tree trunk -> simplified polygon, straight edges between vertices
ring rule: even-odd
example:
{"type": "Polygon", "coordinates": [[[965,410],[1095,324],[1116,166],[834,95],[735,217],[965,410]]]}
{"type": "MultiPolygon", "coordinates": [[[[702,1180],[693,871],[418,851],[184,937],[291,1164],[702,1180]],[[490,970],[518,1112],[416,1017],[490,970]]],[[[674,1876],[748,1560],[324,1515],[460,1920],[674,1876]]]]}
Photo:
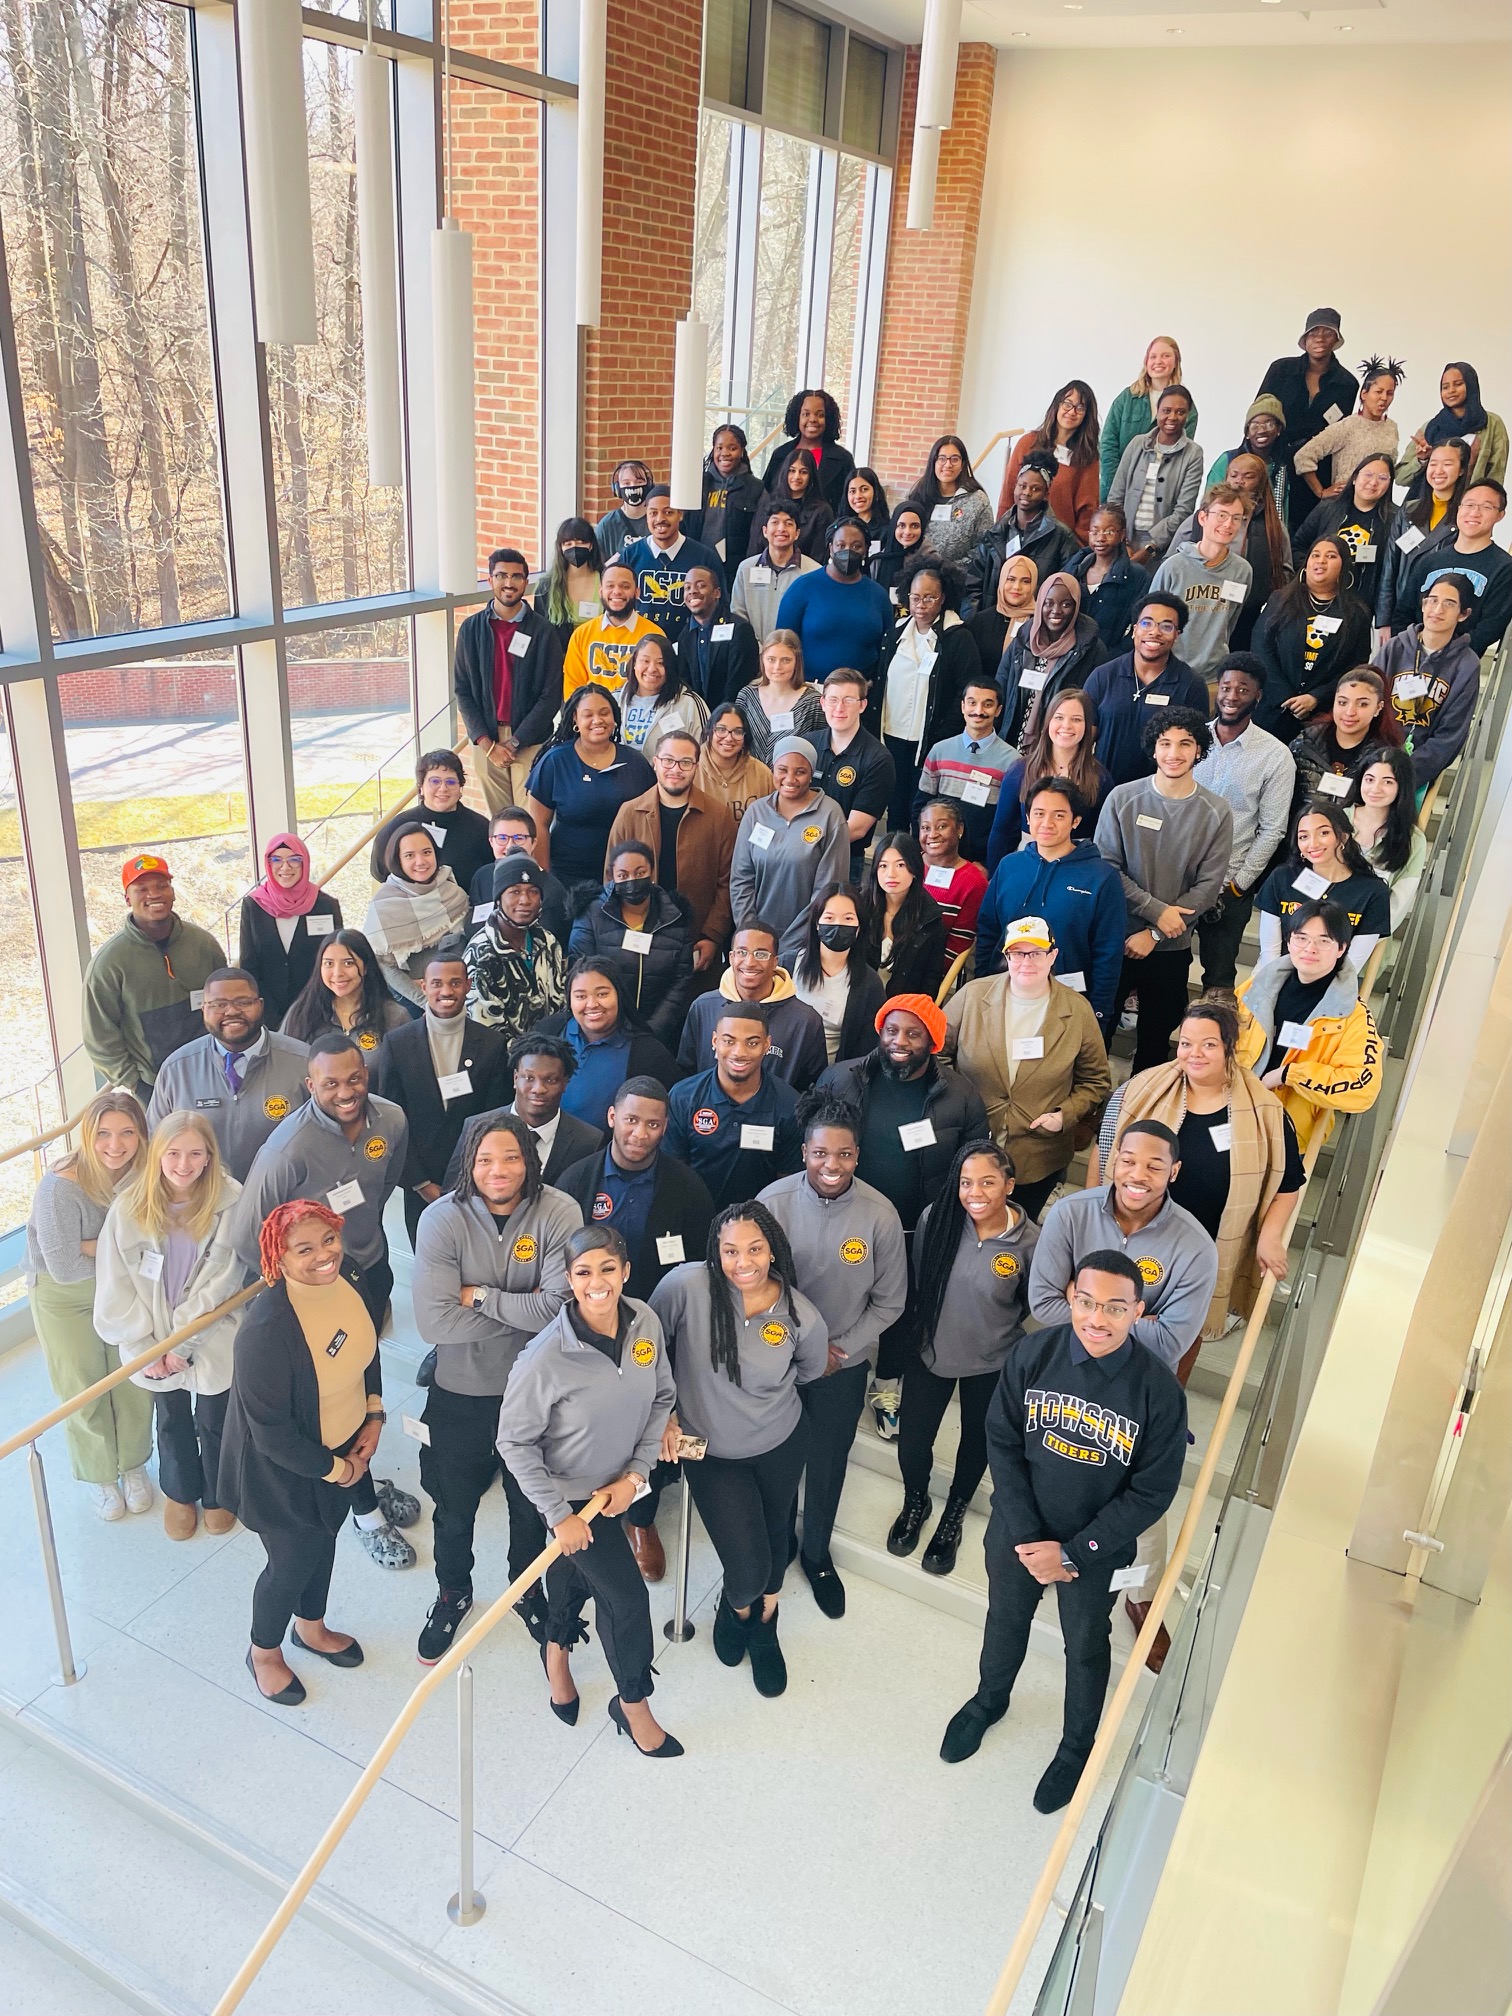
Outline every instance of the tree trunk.
{"type": "Polygon", "coordinates": [[[318,602],[310,539],[308,462],[292,356],[283,346],[267,345],[265,350],[272,399],[286,464],[287,480],[285,487],[286,511],[281,515],[285,539],[284,565],[286,601],[291,584],[294,590],[293,602],[302,607],[318,602]]]}

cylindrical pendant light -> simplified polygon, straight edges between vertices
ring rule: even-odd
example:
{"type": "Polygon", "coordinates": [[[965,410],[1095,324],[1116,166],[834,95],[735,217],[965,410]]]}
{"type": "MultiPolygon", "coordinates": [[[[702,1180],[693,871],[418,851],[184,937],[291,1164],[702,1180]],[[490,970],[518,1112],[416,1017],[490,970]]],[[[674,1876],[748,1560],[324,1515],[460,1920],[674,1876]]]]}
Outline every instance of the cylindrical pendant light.
{"type": "Polygon", "coordinates": [[[669,480],[672,506],[682,510],[697,510],[703,505],[703,472],[709,331],[706,323],[689,318],[676,323],[671,459],[669,480]]]}
{"type": "Polygon", "coordinates": [[[962,0],[926,0],[917,97],[916,127],[947,129],[952,120],[958,53],[962,0]]]}
{"type": "Polygon", "coordinates": [[[236,14],[241,76],[257,336],[266,343],[313,344],[317,336],[309,158],[304,96],[301,0],[238,0],[236,14]]]}
{"type": "Polygon", "coordinates": [[[941,139],[940,130],[932,128],[915,128],[910,163],[906,228],[912,230],[927,230],[932,228],[941,139]]]}
{"type": "Polygon", "coordinates": [[[576,320],[579,326],[597,326],[601,312],[601,291],[607,17],[607,0],[580,0],[577,123],[576,257],[576,320]]]}
{"type": "Polygon", "coordinates": [[[355,117],[360,283],[366,414],[370,484],[381,487],[401,484],[403,475],[399,346],[399,325],[391,96],[392,63],[369,47],[357,56],[355,117]]]}
{"type": "Polygon", "coordinates": [[[476,525],[476,463],[473,331],[473,237],[449,217],[431,236],[432,258],[433,381],[434,391],[438,587],[445,593],[462,594],[476,590],[479,582],[476,525]]]}

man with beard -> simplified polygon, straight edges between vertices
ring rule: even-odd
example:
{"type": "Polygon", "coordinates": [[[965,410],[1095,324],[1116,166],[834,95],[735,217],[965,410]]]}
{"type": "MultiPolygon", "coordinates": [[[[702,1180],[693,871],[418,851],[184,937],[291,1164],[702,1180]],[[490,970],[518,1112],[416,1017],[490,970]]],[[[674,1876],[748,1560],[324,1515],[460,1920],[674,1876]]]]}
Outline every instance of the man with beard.
{"type": "Polygon", "coordinates": [[[1239,652],[1225,657],[1218,669],[1212,748],[1193,769],[1196,780],[1230,805],[1233,831],[1226,883],[1215,905],[1197,921],[1204,987],[1232,990],[1236,984],[1238,950],[1253,907],[1254,893],[1286,833],[1297,764],[1284,744],[1254,724],[1253,715],[1264,690],[1264,664],[1254,654],[1239,652]]]}
{"type": "Polygon", "coordinates": [[[601,615],[575,626],[566,647],[563,677],[563,700],[584,684],[594,683],[617,697],[624,688],[635,650],[647,636],[664,634],[660,625],[641,613],[637,605],[636,574],[621,561],[613,560],[604,566],[600,581],[601,615]]]}

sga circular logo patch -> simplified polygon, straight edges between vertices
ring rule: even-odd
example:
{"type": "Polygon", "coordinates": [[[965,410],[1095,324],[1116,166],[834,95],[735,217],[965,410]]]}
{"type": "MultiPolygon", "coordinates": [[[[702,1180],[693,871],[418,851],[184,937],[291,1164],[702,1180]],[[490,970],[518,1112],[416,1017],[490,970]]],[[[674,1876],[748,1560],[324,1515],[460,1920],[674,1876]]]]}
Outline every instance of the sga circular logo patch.
{"type": "Polygon", "coordinates": [[[592,1216],[596,1222],[612,1216],[613,1203],[608,1194],[600,1192],[595,1197],[592,1209],[592,1216]]]}
{"type": "Polygon", "coordinates": [[[785,1325],[776,1321],[769,1321],[762,1326],[761,1333],[762,1341],[773,1347],[779,1346],[787,1340],[788,1333],[785,1325]]]}
{"type": "Polygon", "coordinates": [[[868,1245],[863,1239],[853,1238],[843,1242],[839,1250],[840,1257],[845,1264],[850,1265],[860,1264],[868,1256],[868,1245]]]}
{"type": "Polygon", "coordinates": [[[512,1250],[513,1259],[523,1264],[535,1259],[537,1252],[537,1243],[531,1235],[521,1235],[514,1243],[512,1250]]]}
{"type": "Polygon", "coordinates": [[[857,772],[854,766],[847,764],[838,769],[836,773],[836,782],[843,787],[848,787],[856,782],[857,772]]]}
{"type": "Polygon", "coordinates": [[[362,1031],[358,1035],[356,1040],[359,1048],[364,1051],[375,1051],[379,1046],[379,1038],[373,1031],[362,1031]]]}
{"type": "Polygon", "coordinates": [[[388,1144],[383,1137],[374,1136],[369,1138],[364,1147],[364,1153],[369,1162],[376,1162],[383,1159],[388,1151],[388,1144]]]}
{"type": "Polygon", "coordinates": [[[1019,1270],[1019,1263],[1014,1255],[1007,1253],[1001,1253],[994,1257],[992,1265],[994,1273],[1001,1279],[1011,1279],[1019,1270]]]}
{"type": "Polygon", "coordinates": [[[648,1366],[654,1362],[656,1354],[654,1342],[647,1338],[639,1338],[633,1343],[631,1354],[633,1362],[639,1366],[648,1366]]]}
{"type": "Polygon", "coordinates": [[[290,1101],[281,1095],[272,1095],[263,1101],[263,1110],[266,1116],[274,1120],[280,1120],[290,1112],[290,1101]]]}
{"type": "Polygon", "coordinates": [[[693,1114],[691,1122],[692,1128],[695,1133],[702,1136],[710,1136],[717,1132],[720,1124],[718,1113],[712,1108],[701,1108],[693,1114]]]}
{"type": "Polygon", "coordinates": [[[1164,1277],[1165,1269],[1157,1259],[1147,1256],[1136,1258],[1135,1263],[1146,1286],[1156,1286],[1164,1277]]]}
{"type": "Polygon", "coordinates": [[[802,839],[807,844],[817,844],[822,837],[822,828],[816,825],[810,825],[803,828],[802,839]]]}

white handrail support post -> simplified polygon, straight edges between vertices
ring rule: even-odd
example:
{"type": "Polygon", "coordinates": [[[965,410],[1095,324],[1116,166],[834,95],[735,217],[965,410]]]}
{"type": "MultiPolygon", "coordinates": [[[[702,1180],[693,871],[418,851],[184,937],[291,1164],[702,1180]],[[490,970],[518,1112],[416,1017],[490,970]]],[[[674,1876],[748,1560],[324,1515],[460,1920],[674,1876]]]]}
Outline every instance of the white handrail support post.
{"type": "Polygon", "coordinates": [[[470,1663],[464,1661],[457,1670],[459,1809],[459,1889],[447,1905],[447,1915],[453,1924],[464,1927],[477,1923],[486,1911],[486,1900],[474,1887],[474,1764],[473,1741],[473,1675],[470,1663]]]}
{"type": "Polygon", "coordinates": [[[60,1679],[65,1686],[76,1684],[86,1671],[85,1665],[74,1657],[66,1612],[44,1468],[37,1443],[33,1441],[28,1446],[28,1464],[60,1665],[60,1679]]]}
{"type": "Polygon", "coordinates": [[[685,1460],[683,1468],[677,1567],[674,1589],[674,1616],[663,1625],[664,1635],[674,1642],[683,1643],[694,1637],[696,1628],[687,1616],[687,1604],[692,1523],[692,1505],[685,1460]]]}

